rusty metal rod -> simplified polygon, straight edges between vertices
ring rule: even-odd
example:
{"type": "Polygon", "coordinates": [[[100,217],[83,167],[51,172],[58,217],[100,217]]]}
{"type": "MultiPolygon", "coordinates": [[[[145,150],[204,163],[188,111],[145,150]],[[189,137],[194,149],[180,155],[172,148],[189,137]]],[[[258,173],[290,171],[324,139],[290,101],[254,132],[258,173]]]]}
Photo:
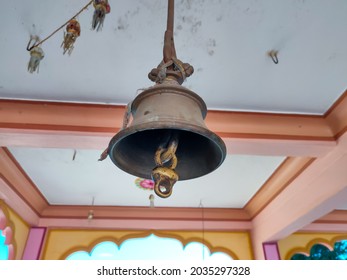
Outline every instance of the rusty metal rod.
{"type": "Polygon", "coordinates": [[[169,61],[173,58],[176,58],[176,53],[174,43],[173,33],[174,31],[174,0],[168,0],[168,5],[167,22],[167,26],[166,31],[164,37],[164,44],[163,55],[164,59],[163,59],[165,63],[169,61]]]}
{"type": "Polygon", "coordinates": [[[168,6],[167,23],[167,31],[171,31],[173,34],[174,28],[174,0],[168,0],[168,6]]]}

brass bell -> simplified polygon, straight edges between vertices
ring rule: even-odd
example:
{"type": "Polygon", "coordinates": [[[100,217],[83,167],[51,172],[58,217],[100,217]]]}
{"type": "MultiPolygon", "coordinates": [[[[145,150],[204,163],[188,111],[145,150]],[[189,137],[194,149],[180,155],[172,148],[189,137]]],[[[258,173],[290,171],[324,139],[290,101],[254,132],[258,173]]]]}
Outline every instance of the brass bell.
{"type": "MultiPolygon", "coordinates": [[[[175,150],[176,163],[174,168],[167,166],[162,166],[175,171],[178,180],[187,180],[203,176],[217,169],[223,162],[226,156],[226,146],[219,136],[207,129],[204,122],[207,112],[206,104],[200,96],[177,83],[172,81],[154,85],[141,93],[133,100],[131,106],[132,122],[126,127],[118,132],[110,141],[107,152],[114,164],[124,171],[135,176],[147,179],[152,179],[152,172],[158,165],[155,159],[158,148],[168,141],[168,135],[174,134],[178,140],[178,144],[175,150]]],[[[167,183],[164,179],[161,183],[163,197],[171,194],[172,189],[166,188],[167,183]]],[[[175,178],[171,174],[168,178],[175,178]]]]}
{"type": "Polygon", "coordinates": [[[135,176],[147,179],[153,178],[155,182],[155,193],[159,196],[165,198],[171,195],[173,186],[177,180],[187,180],[203,176],[217,169],[223,162],[226,156],[226,146],[220,137],[208,129],[204,122],[207,112],[206,104],[200,96],[180,85],[195,71],[192,66],[177,59],[173,36],[174,18],[174,0],[168,0],[168,9],[167,26],[164,36],[163,61],[149,73],[148,77],[156,84],[139,94],[128,107],[127,113],[132,112],[132,122],[128,126],[128,117],[124,120],[123,127],[111,140],[108,147],[101,155],[100,160],[104,160],[108,154],[114,164],[124,171],[135,176]]]}

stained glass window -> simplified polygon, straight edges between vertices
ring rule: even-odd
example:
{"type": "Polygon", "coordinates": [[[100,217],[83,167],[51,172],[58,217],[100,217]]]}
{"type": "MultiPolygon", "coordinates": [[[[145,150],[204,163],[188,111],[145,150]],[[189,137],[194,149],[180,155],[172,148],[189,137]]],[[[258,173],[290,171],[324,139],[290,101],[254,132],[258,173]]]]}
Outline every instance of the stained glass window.
{"type": "Polygon", "coordinates": [[[0,230],[0,260],[8,260],[9,253],[8,248],[8,247],[5,243],[5,241],[6,237],[2,234],[2,230],[0,230]]]}
{"type": "Polygon", "coordinates": [[[301,253],[298,253],[292,256],[291,260],[347,260],[347,240],[341,240],[343,241],[335,242],[333,250],[331,250],[324,245],[322,244],[317,244],[313,245],[310,251],[310,255],[306,255],[301,253]]]}
{"type": "Polygon", "coordinates": [[[97,244],[90,252],[82,251],[78,251],[73,253],[66,258],[69,260],[194,260],[205,260],[209,259],[219,261],[231,260],[230,256],[222,252],[210,253],[210,250],[204,244],[197,242],[191,242],[184,247],[181,242],[172,238],[163,238],[152,235],[142,238],[132,238],[125,241],[119,246],[113,242],[107,241],[97,244]]]}

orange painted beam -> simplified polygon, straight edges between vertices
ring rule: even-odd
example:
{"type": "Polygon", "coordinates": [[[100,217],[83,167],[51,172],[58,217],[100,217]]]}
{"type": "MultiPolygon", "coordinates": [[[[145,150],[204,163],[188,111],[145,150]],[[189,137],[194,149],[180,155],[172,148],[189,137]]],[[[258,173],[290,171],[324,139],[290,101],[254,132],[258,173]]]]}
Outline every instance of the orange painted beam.
{"type": "Polygon", "coordinates": [[[41,212],[41,218],[63,218],[86,219],[88,214],[89,210],[93,210],[94,215],[94,219],[128,219],[133,220],[133,219],[156,220],[179,220],[202,221],[202,217],[208,221],[250,221],[250,217],[247,212],[241,209],[217,208],[208,208],[204,209],[198,208],[185,208],[161,207],[157,208],[143,207],[107,206],[70,206],[66,205],[62,206],[58,205],[51,205],[41,212]]]}
{"type": "Polygon", "coordinates": [[[61,218],[57,219],[53,218],[41,218],[38,225],[41,227],[58,228],[95,229],[130,230],[190,230],[192,231],[196,230],[201,231],[202,229],[210,231],[249,231],[252,226],[251,221],[210,221],[208,220],[203,223],[200,221],[178,220],[159,220],[137,219],[132,220],[116,219],[97,219],[90,221],[86,219],[69,219],[61,218]]]}
{"type": "MultiPolygon", "coordinates": [[[[15,146],[94,149],[102,150],[106,148],[111,138],[121,127],[125,110],[124,106],[67,103],[0,100],[0,146],[15,146]]],[[[245,113],[218,111],[208,111],[206,123],[210,130],[221,136],[227,145],[228,153],[239,154],[272,155],[305,156],[320,156],[326,154],[335,144],[335,138],[334,133],[325,117],[313,116],[291,115],[256,113],[245,113]]],[[[339,108],[344,107],[344,102],[340,102],[339,108]]]]}
{"type": "Polygon", "coordinates": [[[88,132],[84,132],[60,130],[34,129],[24,129],[20,128],[10,129],[7,128],[3,129],[0,128],[0,146],[9,147],[25,147],[48,148],[53,148],[86,149],[91,149],[103,151],[108,145],[114,134],[110,133],[88,132]]]}
{"type": "Polygon", "coordinates": [[[312,115],[277,114],[269,113],[235,112],[223,111],[209,111],[206,118],[206,124],[210,129],[222,137],[239,138],[279,139],[291,139],[314,140],[332,140],[334,136],[328,124],[324,118],[320,116],[312,115]]]}
{"type": "MultiPolygon", "coordinates": [[[[0,100],[0,128],[52,131],[65,131],[111,133],[116,133],[122,125],[125,111],[125,106],[68,103],[0,100]]],[[[236,138],[266,138],[321,140],[331,140],[334,136],[327,122],[323,117],[315,116],[292,115],[284,114],[250,113],[246,113],[219,111],[209,111],[206,120],[206,125],[213,131],[223,137],[236,138]]]]}
{"type": "Polygon", "coordinates": [[[347,91],[344,92],[344,93],[334,104],[326,113],[324,117],[326,120],[336,138],[337,138],[343,134],[347,131],[347,91]]]}
{"type": "MultiPolygon", "coordinates": [[[[335,139],[346,131],[347,127],[347,90],[331,107],[324,116],[291,114],[258,113],[248,112],[242,112],[220,111],[212,110],[208,112],[206,119],[206,125],[213,131],[223,137],[229,138],[284,139],[327,140],[335,139]]],[[[32,101],[12,100],[4,99],[0,101],[0,128],[32,130],[43,131],[67,131],[97,133],[108,133],[113,134],[117,132],[122,125],[126,106],[118,105],[86,104],[78,103],[32,101]]]]}
{"type": "Polygon", "coordinates": [[[24,101],[14,100],[0,100],[0,128],[7,128],[48,131],[65,131],[88,132],[101,132],[116,133],[119,129],[122,123],[125,107],[123,106],[90,104],[55,102],[24,101]]]}
{"type": "Polygon", "coordinates": [[[251,221],[249,215],[243,209],[231,209],[209,208],[205,209],[191,208],[172,208],[162,207],[158,208],[140,207],[126,207],[82,206],[56,206],[52,205],[44,210],[39,221],[39,226],[59,228],[79,228],[118,229],[159,229],[163,230],[166,229],[175,230],[179,229],[188,230],[200,230],[203,228],[207,230],[251,230],[251,221]],[[92,220],[87,219],[88,213],[92,208],[94,215],[92,220]]]}

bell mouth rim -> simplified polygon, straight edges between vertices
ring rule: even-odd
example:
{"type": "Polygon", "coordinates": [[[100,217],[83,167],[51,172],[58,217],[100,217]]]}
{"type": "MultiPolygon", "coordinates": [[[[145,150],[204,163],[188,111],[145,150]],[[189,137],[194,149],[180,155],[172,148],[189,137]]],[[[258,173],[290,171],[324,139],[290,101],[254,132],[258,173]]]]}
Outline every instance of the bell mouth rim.
{"type": "Polygon", "coordinates": [[[219,153],[219,162],[215,166],[215,168],[211,170],[207,173],[197,176],[189,177],[180,176],[178,181],[182,181],[187,180],[198,178],[208,174],[214,171],[220,167],[226,158],[227,152],[226,146],[222,138],[213,132],[204,127],[177,121],[169,124],[167,122],[163,123],[159,121],[154,121],[143,124],[139,124],[127,127],[121,130],[116,134],[112,138],[109,143],[108,150],[108,155],[112,161],[117,167],[131,175],[142,178],[147,179],[151,179],[148,174],[144,174],[135,172],[129,168],[119,163],[113,156],[113,151],[119,144],[124,138],[137,133],[150,130],[176,130],[188,132],[192,132],[194,134],[198,134],[203,137],[214,143],[214,147],[218,147],[219,153]],[[184,124],[185,129],[181,128],[184,124]]]}

